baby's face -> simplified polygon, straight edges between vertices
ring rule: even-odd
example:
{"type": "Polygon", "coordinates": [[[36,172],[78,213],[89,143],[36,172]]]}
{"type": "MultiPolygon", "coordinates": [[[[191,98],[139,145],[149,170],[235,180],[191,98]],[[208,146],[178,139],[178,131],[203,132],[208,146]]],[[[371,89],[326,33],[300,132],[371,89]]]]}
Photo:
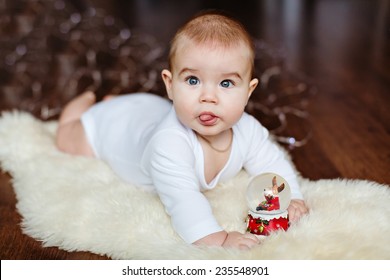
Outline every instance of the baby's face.
{"type": "Polygon", "coordinates": [[[245,45],[241,45],[228,48],[222,48],[199,45],[197,45],[187,41],[182,43],[175,55],[172,67],[172,72],[165,70],[162,73],[169,97],[173,102],[177,114],[180,121],[185,125],[200,134],[206,136],[216,135],[232,127],[241,117],[248,100],[251,94],[257,85],[258,79],[251,80],[251,62],[249,58],[249,51],[245,45]]]}

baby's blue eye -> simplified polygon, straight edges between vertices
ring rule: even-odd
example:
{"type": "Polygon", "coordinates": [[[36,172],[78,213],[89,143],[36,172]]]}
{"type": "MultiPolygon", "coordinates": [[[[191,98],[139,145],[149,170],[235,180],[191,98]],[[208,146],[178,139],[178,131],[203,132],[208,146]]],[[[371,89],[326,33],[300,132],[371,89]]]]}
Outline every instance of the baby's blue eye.
{"type": "Polygon", "coordinates": [[[234,85],[232,81],[230,80],[223,80],[220,84],[222,87],[227,88],[228,88],[234,85]]]}
{"type": "Polygon", "coordinates": [[[192,77],[187,78],[187,80],[186,80],[189,85],[195,85],[199,84],[199,79],[195,77],[191,76],[192,77]]]}

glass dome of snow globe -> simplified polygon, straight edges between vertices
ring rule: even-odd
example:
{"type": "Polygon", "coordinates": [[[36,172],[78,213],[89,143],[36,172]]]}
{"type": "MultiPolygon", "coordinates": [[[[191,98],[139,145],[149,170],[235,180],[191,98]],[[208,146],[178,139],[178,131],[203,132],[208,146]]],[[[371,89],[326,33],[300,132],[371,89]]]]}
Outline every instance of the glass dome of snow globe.
{"type": "Polygon", "coordinates": [[[247,204],[251,212],[257,214],[267,214],[272,215],[282,213],[286,211],[290,203],[291,197],[291,190],[289,185],[287,181],[281,176],[277,174],[273,173],[263,173],[252,178],[249,183],[247,189],[246,196],[247,204]]]}

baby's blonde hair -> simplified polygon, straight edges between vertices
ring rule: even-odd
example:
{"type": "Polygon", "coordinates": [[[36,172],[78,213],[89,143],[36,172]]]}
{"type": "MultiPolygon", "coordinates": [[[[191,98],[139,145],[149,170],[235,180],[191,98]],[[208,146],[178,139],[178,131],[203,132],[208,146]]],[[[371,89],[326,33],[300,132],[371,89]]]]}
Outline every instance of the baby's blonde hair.
{"type": "Polygon", "coordinates": [[[249,59],[251,63],[251,73],[254,74],[254,58],[255,54],[253,40],[243,25],[238,21],[231,17],[218,12],[202,12],[191,19],[177,31],[172,41],[169,56],[169,66],[172,71],[173,61],[178,48],[179,44],[182,39],[187,39],[196,44],[207,44],[215,47],[220,46],[226,48],[238,46],[242,43],[249,48],[249,59]]]}

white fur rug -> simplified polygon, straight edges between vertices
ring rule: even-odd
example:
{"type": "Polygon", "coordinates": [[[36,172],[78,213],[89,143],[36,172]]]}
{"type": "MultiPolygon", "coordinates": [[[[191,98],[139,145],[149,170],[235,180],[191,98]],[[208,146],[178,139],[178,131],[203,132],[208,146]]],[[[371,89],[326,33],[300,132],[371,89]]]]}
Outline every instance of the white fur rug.
{"type": "MultiPolygon", "coordinates": [[[[0,157],[1,167],[12,175],[14,189],[18,198],[17,209],[23,217],[22,226],[24,232],[35,239],[43,241],[43,246],[55,246],[70,251],[87,251],[108,256],[115,259],[390,259],[390,188],[373,182],[353,180],[323,180],[312,182],[305,179],[301,180],[304,196],[310,209],[310,214],[294,225],[286,232],[279,232],[270,236],[259,246],[249,251],[226,250],[221,248],[203,248],[187,245],[175,234],[157,196],[121,182],[105,164],[99,160],[70,156],[57,151],[54,145],[54,134],[57,122],[43,123],[26,113],[16,112],[4,113],[0,119],[0,157]]],[[[243,172],[226,184],[221,184],[207,195],[221,224],[228,230],[244,231],[246,226],[244,220],[246,216],[245,189],[248,179],[247,175],[243,172]]]]}

